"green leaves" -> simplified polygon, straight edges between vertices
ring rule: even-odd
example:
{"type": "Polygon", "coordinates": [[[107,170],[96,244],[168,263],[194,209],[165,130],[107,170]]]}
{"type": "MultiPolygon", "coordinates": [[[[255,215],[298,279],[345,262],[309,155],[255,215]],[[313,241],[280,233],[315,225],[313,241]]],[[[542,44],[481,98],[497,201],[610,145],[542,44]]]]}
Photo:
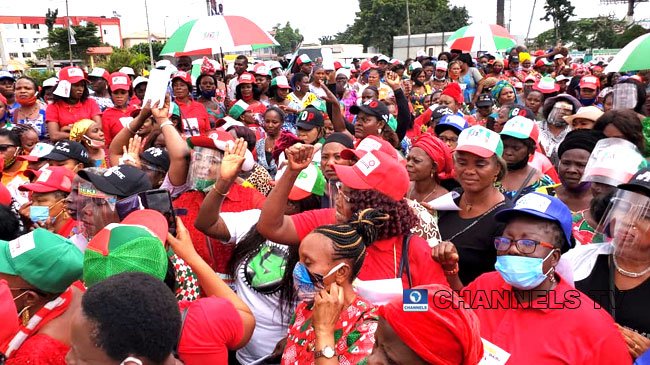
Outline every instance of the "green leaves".
{"type": "MultiPolygon", "coordinates": [[[[85,26],[71,26],[75,33],[74,36],[77,44],[72,46],[73,59],[83,59],[87,58],[86,51],[89,47],[96,47],[102,45],[100,37],[96,35],[97,31],[97,27],[94,23],[89,23],[85,26]]],[[[53,59],[69,59],[68,44],[68,28],[54,28],[48,34],[48,42],[51,46],[49,50],[53,59]]],[[[40,58],[47,55],[48,48],[37,50],[36,56],[40,58]]]]}
{"type": "Polygon", "coordinates": [[[280,45],[277,52],[279,54],[285,54],[293,52],[303,39],[303,36],[300,34],[299,29],[293,29],[290,24],[290,22],[288,22],[281,28],[279,23],[273,28],[275,32],[274,38],[280,45]]]}

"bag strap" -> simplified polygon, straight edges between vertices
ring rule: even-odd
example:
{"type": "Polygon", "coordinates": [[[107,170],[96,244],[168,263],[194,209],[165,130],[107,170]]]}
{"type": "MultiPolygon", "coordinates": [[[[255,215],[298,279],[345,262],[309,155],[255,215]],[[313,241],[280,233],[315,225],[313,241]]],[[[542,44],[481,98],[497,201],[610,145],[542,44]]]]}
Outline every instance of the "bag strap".
{"type": "Polygon", "coordinates": [[[528,174],[522,184],[516,192],[512,199],[512,203],[513,201],[514,203],[521,194],[523,190],[523,189],[527,187],[529,182],[533,176],[534,176],[537,171],[537,170],[533,168],[528,174]]]}
{"type": "Polygon", "coordinates": [[[185,320],[189,309],[189,305],[185,307],[181,313],[181,325],[178,338],[176,343],[173,349],[173,354],[176,359],[180,359],[179,355],[178,350],[180,343],[181,338],[185,320]]]}
{"type": "Polygon", "coordinates": [[[404,236],[402,243],[402,250],[399,269],[398,273],[398,277],[401,279],[404,275],[404,271],[406,271],[409,289],[413,286],[412,281],[410,270],[409,259],[408,251],[409,253],[409,243],[412,235],[409,234],[404,236]]]}

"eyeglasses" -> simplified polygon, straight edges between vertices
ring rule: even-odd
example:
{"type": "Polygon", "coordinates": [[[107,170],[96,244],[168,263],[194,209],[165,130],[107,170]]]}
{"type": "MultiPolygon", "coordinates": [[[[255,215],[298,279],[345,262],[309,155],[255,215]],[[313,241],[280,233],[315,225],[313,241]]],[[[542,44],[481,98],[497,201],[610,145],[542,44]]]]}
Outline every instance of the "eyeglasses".
{"type": "Polygon", "coordinates": [[[496,237],[494,240],[494,244],[497,251],[505,251],[509,249],[514,242],[518,251],[523,254],[529,254],[533,253],[538,245],[549,248],[553,249],[556,247],[550,243],[527,239],[512,240],[505,237],[496,237]]]}
{"type": "Polygon", "coordinates": [[[16,145],[10,144],[0,144],[0,152],[6,152],[9,148],[14,147],[16,147],[16,145]]]}
{"type": "Polygon", "coordinates": [[[459,140],[458,139],[457,137],[451,137],[439,136],[438,138],[442,141],[446,143],[455,143],[459,140]]]}

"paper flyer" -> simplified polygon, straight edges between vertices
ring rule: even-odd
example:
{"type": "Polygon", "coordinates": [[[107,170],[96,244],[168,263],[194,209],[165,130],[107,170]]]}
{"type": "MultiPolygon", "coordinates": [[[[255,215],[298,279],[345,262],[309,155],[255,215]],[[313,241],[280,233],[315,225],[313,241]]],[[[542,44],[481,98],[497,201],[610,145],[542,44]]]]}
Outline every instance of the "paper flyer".
{"type": "Polygon", "coordinates": [[[459,197],[459,193],[455,191],[451,191],[451,192],[432,200],[426,203],[433,209],[439,211],[457,211],[461,209],[453,200],[459,197]]]}

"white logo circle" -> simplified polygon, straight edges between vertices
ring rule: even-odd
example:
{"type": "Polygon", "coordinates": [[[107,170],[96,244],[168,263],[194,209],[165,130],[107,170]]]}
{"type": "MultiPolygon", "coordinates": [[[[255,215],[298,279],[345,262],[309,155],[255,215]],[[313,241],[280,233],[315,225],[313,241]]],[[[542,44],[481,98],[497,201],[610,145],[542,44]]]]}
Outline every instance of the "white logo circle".
{"type": "Polygon", "coordinates": [[[421,299],[421,295],[420,293],[415,291],[416,292],[411,292],[409,295],[409,299],[413,302],[419,302],[421,299]]]}

